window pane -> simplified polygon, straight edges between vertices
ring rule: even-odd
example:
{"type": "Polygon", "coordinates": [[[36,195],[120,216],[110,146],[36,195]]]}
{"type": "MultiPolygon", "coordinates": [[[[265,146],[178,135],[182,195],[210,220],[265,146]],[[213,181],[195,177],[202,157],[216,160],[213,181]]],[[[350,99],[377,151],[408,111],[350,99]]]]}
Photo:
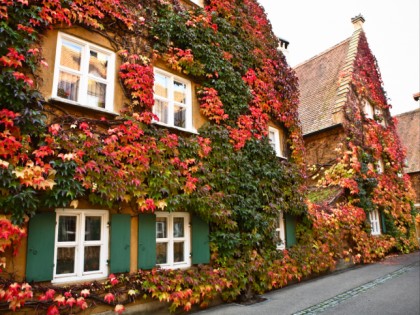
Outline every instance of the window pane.
{"type": "Polygon", "coordinates": [[[159,100],[155,100],[154,108],[154,112],[158,117],[160,122],[168,124],[168,103],[164,101],[159,100]]]}
{"type": "Polygon", "coordinates": [[[74,273],[75,259],[75,249],[76,248],[73,247],[69,248],[58,248],[57,251],[57,259],[56,270],[56,274],[63,274],[74,273]]]}
{"type": "Polygon", "coordinates": [[[58,242],[74,242],[76,239],[76,227],[77,217],[75,216],[60,216],[59,218],[58,235],[58,242]]]}
{"type": "Polygon", "coordinates": [[[89,74],[105,79],[106,79],[107,75],[107,68],[109,56],[98,52],[90,50],[89,69],[89,74]]]}
{"type": "Polygon", "coordinates": [[[156,238],[167,238],[167,219],[162,217],[157,217],[156,220],[156,238]]]}
{"type": "Polygon", "coordinates": [[[99,217],[87,216],[85,220],[85,241],[94,241],[101,240],[101,217],[99,217]]]}
{"type": "Polygon", "coordinates": [[[174,81],[174,101],[179,103],[186,104],[186,84],[180,82],[174,81]]]}
{"type": "Polygon", "coordinates": [[[174,125],[178,127],[185,128],[186,128],[186,108],[178,106],[174,106],[174,125]]]}
{"type": "Polygon", "coordinates": [[[159,264],[166,264],[167,262],[167,254],[168,244],[166,243],[157,243],[156,246],[156,263],[159,264]]]}
{"type": "Polygon", "coordinates": [[[269,131],[269,142],[270,144],[274,150],[276,149],[276,145],[275,140],[276,142],[276,136],[274,131],[269,131]]]}
{"type": "Polygon", "coordinates": [[[82,51],[82,47],[73,43],[65,41],[63,41],[62,44],[60,60],[60,65],[79,71],[80,69],[82,51]]]}
{"type": "Polygon", "coordinates": [[[175,242],[174,245],[174,262],[183,262],[184,260],[184,242],[175,242]]]}
{"type": "Polygon", "coordinates": [[[174,218],[174,224],[173,235],[175,238],[184,237],[184,218],[180,217],[176,218],[174,218]]]}
{"type": "Polygon", "coordinates": [[[93,80],[89,79],[88,84],[88,90],[87,105],[95,107],[105,108],[106,87],[106,84],[97,82],[93,80]]]}
{"type": "Polygon", "coordinates": [[[165,98],[169,97],[168,96],[168,78],[163,75],[159,74],[160,73],[155,73],[155,78],[154,87],[154,92],[155,94],[165,98]]]}
{"type": "Polygon", "coordinates": [[[84,270],[85,272],[90,271],[95,271],[100,269],[100,246],[86,246],[84,249],[84,270]]]}
{"type": "Polygon", "coordinates": [[[60,71],[59,75],[59,79],[57,89],[57,96],[63,98],[68,99],[73,101],[77,101],[78,100],[78,96],[80,77],[76,75],[74,75],[61,71],[60,71]]]}

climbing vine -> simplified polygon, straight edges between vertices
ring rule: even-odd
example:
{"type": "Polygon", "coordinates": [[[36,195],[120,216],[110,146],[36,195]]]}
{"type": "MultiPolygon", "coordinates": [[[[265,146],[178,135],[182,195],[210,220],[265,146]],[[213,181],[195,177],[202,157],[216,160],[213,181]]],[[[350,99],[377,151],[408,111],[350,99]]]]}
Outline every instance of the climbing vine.
{"type": "MultiPolygon", "coordinates": [[[[122,0],[75,1],[67,0],[0,0],[0,7],[0,146],[0,209],[7,217],[0,219],[0,239],[8,240],[0,248],[0,254],[9,248],[17,249],[26,232],[20,227],[38,211],[77,205],[82,199],[117,211],[122,204],[134,213],[160,211],[189,211],[205,219],[210,225],[212,265],[188,270],[142,270],[130,275],[110,275],[107,281],[63,287],[16,282],[12,275],[5,275],[0,282],[0,306],[16,310],[25,306],[41,309],[50,315],[78,311],[101,304],[112,305],[117,313],[123,312],[126,304],[145,297],[170,302],[172,311],[180,307],[188,311],[194,305],[206,306],[210,300],[219,295],[228,301],[283,286],[290,281],[333,268],[337,258],[363,256],[365,262],[382,257],[392,240],[378,240],[376,257],[369,252],[373,246],[364,245],[354,255],[339,246],[339,239],[345,237],[362,246],[366,231],[351,228],[337,234],[332,231],[342,226],[358,227],[364,219],[354,197],[345,216],[337,210],[331,214],[311,204],[306,206],[302,197],[303,143],[297,114],[298,100],[297,79],[282,53],[277,50],[278,42],[262,8],[253,0],[210,0],[204,9],[178,1],[122,0]],[[118,54],[119,61],[118,78],[125,95],[124,110],[114,119],[77,116],[67,112],[41,95],[40,68],[49,66],[43,56],[42,41],[48,29],[67,27],[84,28],[105,38],[118,54]],[[174,71],[186,75],[198,85],[197,92],[201,113],[209,122],[199,130],[198,136],[157,127],[152,121],[157,118],[153,113],[153,64],[163,62],[174,71]],[[276,223],[281,211],[297,216],[310,215],[299,225],[301,244],[289,250],[277,251],[276,223]],[[278,160],[267,138],[269,122],[287,130],[291,158],[287,161],[278,160]],[[353,210],[359,214],[352,220],[353,210]]],[[[390,158],[386,168],[395,168],[391,183],[385,178],[369,192],[373,202],[388,212],[390,222],[395,219],[399,243],[408,232],[407,202],[410,193],[396,194],[407,185],[406,178],[398,176],[403,154],[389,144],[395,140],[395,128],[384,140],[382,155],[390,158]]],[[[360,192],[368,178],[356,169],[358,176],[338,182],[344,188],[360,192]]],[[[375,87],[371,101],[385,108],[376,77],[366,83],[375,87]]],[[[355,78],[358,89],[367,89],[363,81],[355,78]]],[[[373,130],[368,137],[376,138],[373,130]]],[[[1,256],[2,269],[6,262],[1,256]]],[[[362,153],[356,148],[356,157],[362,153]]]]}

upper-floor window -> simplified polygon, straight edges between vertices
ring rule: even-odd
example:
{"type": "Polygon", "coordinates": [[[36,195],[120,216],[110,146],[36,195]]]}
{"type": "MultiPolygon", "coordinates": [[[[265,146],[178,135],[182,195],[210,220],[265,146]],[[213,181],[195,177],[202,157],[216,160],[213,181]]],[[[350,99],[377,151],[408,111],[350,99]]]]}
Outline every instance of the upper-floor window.
{"type": "Polygon", "coordinates": [[[380,224],[379,218],[380,219],[379,215],[379,211],[376,209],[369,212],[369,219],[371,226],[371,235],[381,235],[380,224]]]}
{"type": "Polygon", "coordinates": [[[365,100],[364,103],[364,111],[366,118],[373,119],[374,117],[374,108],[372,104],[367,100],[365,100]]]}
{"type": "Polygon", "coordinates": [[[193,131],[192,122],[192,98],[191,85],[190,81],[184,79],[168,72],[155,68],[154,75],[155,79],[154,84],[154,95],[155,103],[153,109],[154,114],[158,117],[160,123],[168,126],[186,130],[189,131],[193,131]]]}
{"type": "Polygon", "coordinates": [[[285,139],[283,131],[276,128],[270,126],[269,129],[268,134],[269,142],[275,152],[277,156],[281,157],[286,158],[285,145],[285,139]]]}
{"type": "Polygon", "coordinates": [[[375,114],[375,119],[379,120],[379,123],[384,127],[386,127],[387,126],[385,118],[385,114],[384,110],[379,108],[375,108],[374,110],[375,114]]]}
{"type": "Polygon", "coordinates": [[[76,210],[67,209],[56,211],[56,221],[54,261],[54,271],[53,282],[64,282],[100,278],[107,276],[108,242],[108,211],[102,210],[76,210]]]}
{"type": "Polygon", "coordinates": [[[113,107],[114,82],[115,62],[115,53],[88,42],[66,34],[58,33],[52,97],[60,99],[69,103],[77,104],[94,108],[100,108],[112,111],[113,107]]]}
{"type": "Polygon", "coordinates": [[[164,212],[156,212],[156,264],[163,268],[179,268],[188,267],[191,265],[190,252],[190,233],[189,214],[187,213],[176,212],[172,213],[164,212]]]}

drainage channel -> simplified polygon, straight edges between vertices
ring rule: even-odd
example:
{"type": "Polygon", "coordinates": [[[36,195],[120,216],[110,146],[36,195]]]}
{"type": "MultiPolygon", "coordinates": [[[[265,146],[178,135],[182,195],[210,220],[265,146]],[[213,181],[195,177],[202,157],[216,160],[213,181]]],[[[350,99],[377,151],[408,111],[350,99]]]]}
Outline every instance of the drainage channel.
{"type": "Polygon", "coordinates": [[[389,280],[399,276],[415,268],[418,263],[415,263],[399,269],[374,280],[352,289],[326,300],[320,303],[300,311],[292,314],[293,315],[302,315],[317,314],[337,305],[342,302],[356,296],[385,282],[389,280]]]}

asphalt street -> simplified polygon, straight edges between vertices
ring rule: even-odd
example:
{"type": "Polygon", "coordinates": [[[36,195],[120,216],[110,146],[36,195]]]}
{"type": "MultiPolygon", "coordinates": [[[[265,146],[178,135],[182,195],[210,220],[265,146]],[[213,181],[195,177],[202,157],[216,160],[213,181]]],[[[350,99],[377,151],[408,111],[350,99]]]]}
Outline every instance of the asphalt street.
{"type": "Polygon", "coordinates": [[[296,315],[317,314],[346,314],[416,315],[420,315],[420,251],[410,254],[390,257],[378,263],[360,266],[334,273],[311,280],[296,284],[262,295],[267,300],[251,305],[243,305],[234,303],[221,305],[205,310],[193,313],[203,315],[275,315],[279,314],[283,315],[292,314],[296,315]]]}

